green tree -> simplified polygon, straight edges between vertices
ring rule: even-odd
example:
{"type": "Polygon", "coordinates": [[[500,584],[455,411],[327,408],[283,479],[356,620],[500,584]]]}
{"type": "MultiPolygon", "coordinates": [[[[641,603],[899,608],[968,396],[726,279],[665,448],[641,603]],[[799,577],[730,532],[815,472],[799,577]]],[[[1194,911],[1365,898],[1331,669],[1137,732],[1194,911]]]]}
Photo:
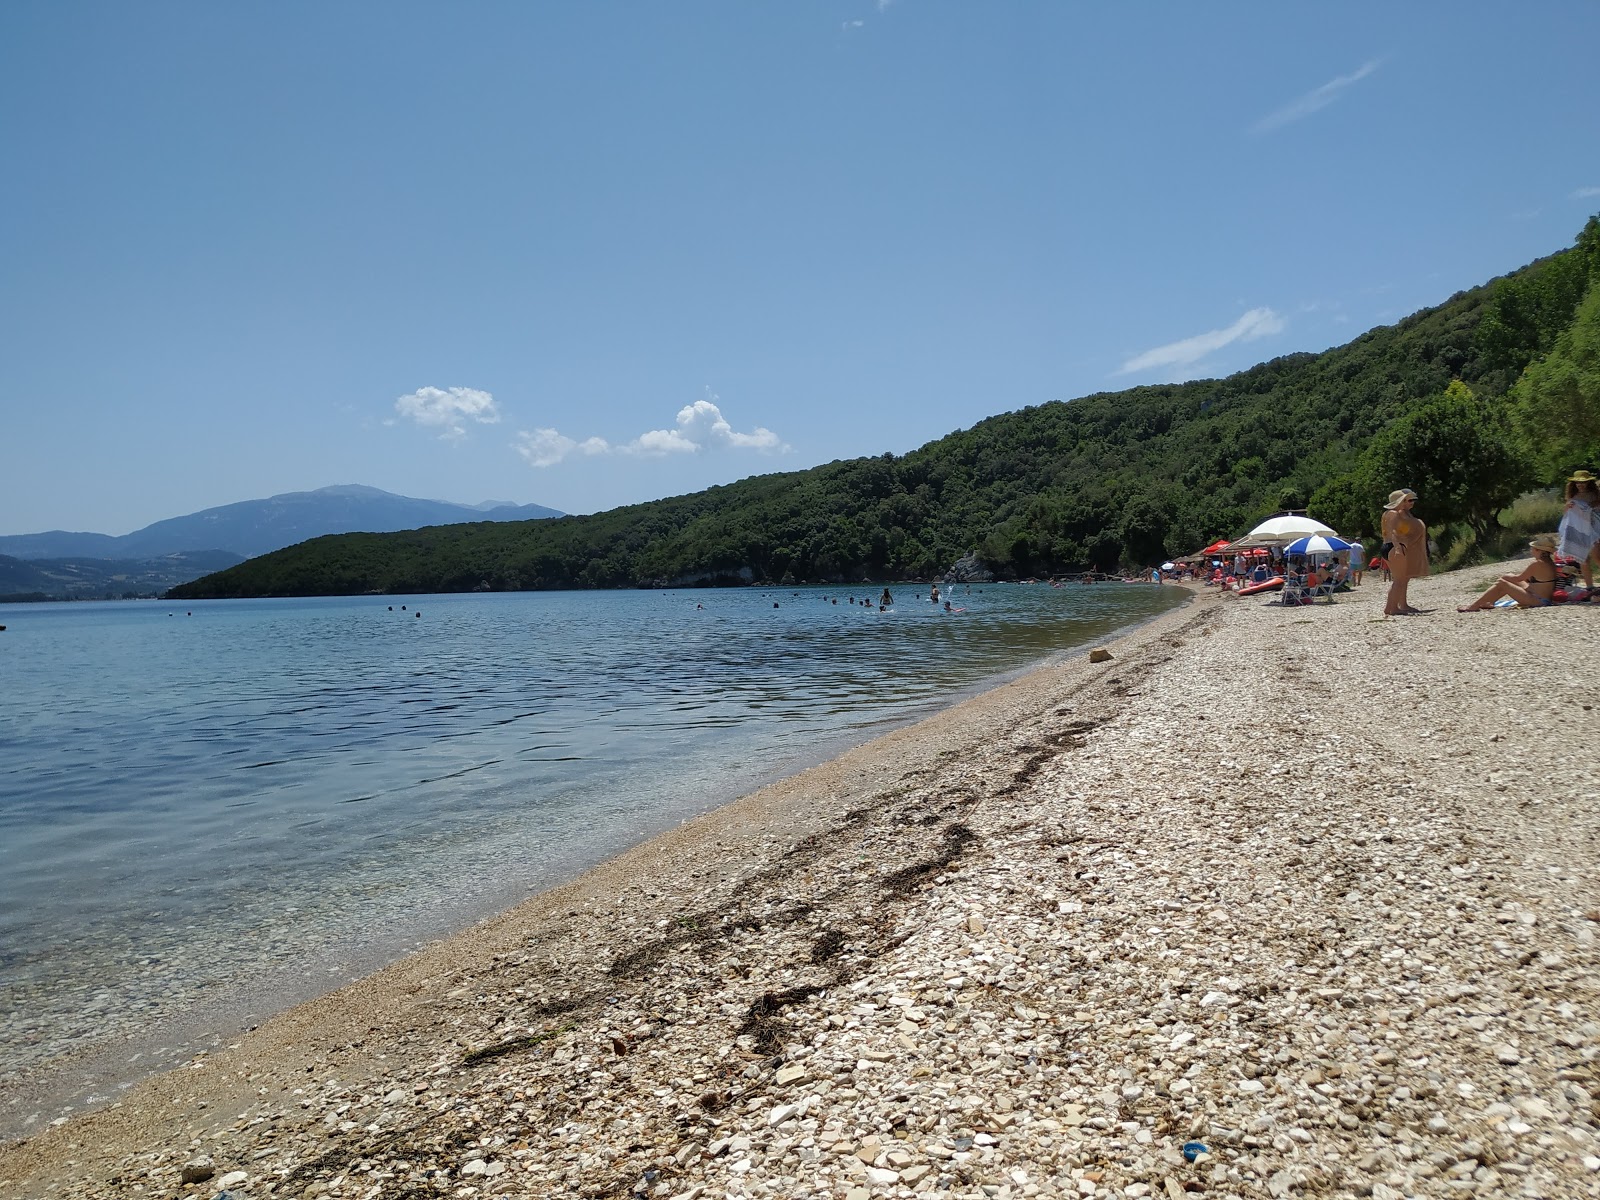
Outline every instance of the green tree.
{"type": "Polygon", "coordinates": [[[1323,522],[1348,537],[1364,537],[1376,533],[1381,497],[1368,474],[1358,470],[1344,473],[1328,481],[1312,495],[1307,510],[1309,515],[1323,522]]]}
{"type": "Polygon", "coordinates": [[[1516,443],[1500,406],[1483,401],[1458,380],[1451,383],[1444,393],[1419,405],[1375,437],[1357,469],[1357,486],[1374,497],[1379,489],[1409,487],[1420,494],[1419,509],[1435,523],[1462,521],[1482,540],[1498,523],[1497,514],[1529,485],[1532,475],[1529,462],[1516,443]]]}
{"type": "Polygon", "coordinates": [[[1593,464],[1600,459],[1600,285],[1593,285],[1577,311],[1573,324],[1558,337],[1551,354],[1529,366],[1512,390],[1514,422],[1545,480],[1557,479],[1575,466],[1593,464]]]}

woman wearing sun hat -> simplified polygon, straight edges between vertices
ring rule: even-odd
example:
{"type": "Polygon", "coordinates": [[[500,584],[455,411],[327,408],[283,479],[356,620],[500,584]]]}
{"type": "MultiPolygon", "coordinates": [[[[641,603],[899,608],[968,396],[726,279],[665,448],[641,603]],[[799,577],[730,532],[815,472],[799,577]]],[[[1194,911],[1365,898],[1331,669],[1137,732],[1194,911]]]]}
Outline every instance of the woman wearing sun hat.
{"type": "Polygon", "coordinates": [[[1558,554],[1580,562],[1586,595],[1593,598],[1593,562],[1600,557],[1600,493],[1595,476],[1586,470],[1577,470],[1568,480],[1565,490],[1565,508],[1559,527],[1558,554]]]}
{"type": "Polygon", "coordinates": [[[1410,579],[1423,577],[1429,573],[1426,526],[1410,511],[1418,495],[1410,489],[1402,488],[1390,493],[1381,524],[1381,533],[1386,548],[1384,554],[1391,576],[1391,582],[1384,609],[1385,615],[1412,615],[1420,612],[1408,604],[1407,589],[1410,579]]]}
{"type": "Polygon", "coordinates": [[[1554,561],[1557,542],[1556,534],[1538,534],[1528,542],[1533,555],[1527,567],[1519,574],[1503,576],[1471,604],[1458,608],[1458,612],[1480,611],[1494,606],[1496,601],[1506,597],[1514,599],[1518,608],[1546,607],[1553,604],[1553,596],[1559,577],[1554,561]]]}

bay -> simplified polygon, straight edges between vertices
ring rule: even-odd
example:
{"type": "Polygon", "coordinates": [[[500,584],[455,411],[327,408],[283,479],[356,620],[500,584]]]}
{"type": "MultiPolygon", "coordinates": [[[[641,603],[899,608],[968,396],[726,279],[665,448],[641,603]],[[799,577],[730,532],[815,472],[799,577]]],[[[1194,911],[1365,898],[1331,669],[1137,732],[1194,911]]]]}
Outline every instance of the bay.
{"type": "Polygon", "coordinates": [[[414,946],[513,904],[673,825],[1038,663],[1180,604],[1181,590],[1140,585],[958,585],[951,613],[928,601],[926,587],[898,587],[898,604],[880,612],[878,585],[831,588],[501,594],[6,606],[0,653],[0,1073],[10,1096],[0,1122],[15,1134],[92,1101],[271,1011],[369,972],[414,946]]]}

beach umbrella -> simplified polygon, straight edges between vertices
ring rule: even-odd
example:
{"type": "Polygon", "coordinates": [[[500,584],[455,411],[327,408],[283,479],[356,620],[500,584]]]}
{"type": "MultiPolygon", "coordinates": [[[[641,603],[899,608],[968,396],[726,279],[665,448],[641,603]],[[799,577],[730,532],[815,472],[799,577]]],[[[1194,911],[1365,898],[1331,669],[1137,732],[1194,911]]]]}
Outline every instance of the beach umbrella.
{"type": "Polygon", "coordinates": [[[1311,556],[1331,554],[1350,549],[1352,544],[1330,533],[1329,534],[1304,537],[1289,543],[1284,549],[1286,554],[1311,556]]]}
{"type": "Polygon", "coordinates": [[[1287,514],[1271,518],[1261,523],[1240,540],[1240,544],[1276,544],[1304,537],[1317,535],[1336,536],[1335,530],[1321,522],[1300,514],[1287,514]]]}
{"type": "Polygon", "coordinates": [[[1212,555],[1225,548],[1231,543],[1226,539],[1220,539],[1198,551],[1197,555],[1203,556],[1208,555],[1212,555]]]}
{"type": "Polygon", "coordinates": [[[1168,561],[1162,564],[1160,569],[1164,571],[1169,571],[1175,569],[1175,563],[1168,561]]]}

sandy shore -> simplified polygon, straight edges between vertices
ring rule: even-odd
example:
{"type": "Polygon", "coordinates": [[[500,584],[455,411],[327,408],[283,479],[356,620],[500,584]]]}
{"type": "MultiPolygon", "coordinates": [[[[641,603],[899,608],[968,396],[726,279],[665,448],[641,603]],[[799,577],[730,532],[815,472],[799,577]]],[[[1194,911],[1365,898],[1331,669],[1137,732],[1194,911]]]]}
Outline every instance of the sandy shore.
{"type": "Polygon", "coordinates": [[[70,1121],[0,1153],[0,1196],[634,1197],[1147,1196],[1595,1196],[1600,1184],[1600,722],[1584,680],[1600,657],[1600,606],[1459,616],[1452,611],[1491,570],[1435,577],[1412,589],[1428,615],[1382,621],[1380,585],[1310,611],[1207,596],[1111,645],[1113,661],[1046,668],[739,801],[361,982],[276,1017],[231,1046],[129,1090],[117,1106],[70,1121]]]}

